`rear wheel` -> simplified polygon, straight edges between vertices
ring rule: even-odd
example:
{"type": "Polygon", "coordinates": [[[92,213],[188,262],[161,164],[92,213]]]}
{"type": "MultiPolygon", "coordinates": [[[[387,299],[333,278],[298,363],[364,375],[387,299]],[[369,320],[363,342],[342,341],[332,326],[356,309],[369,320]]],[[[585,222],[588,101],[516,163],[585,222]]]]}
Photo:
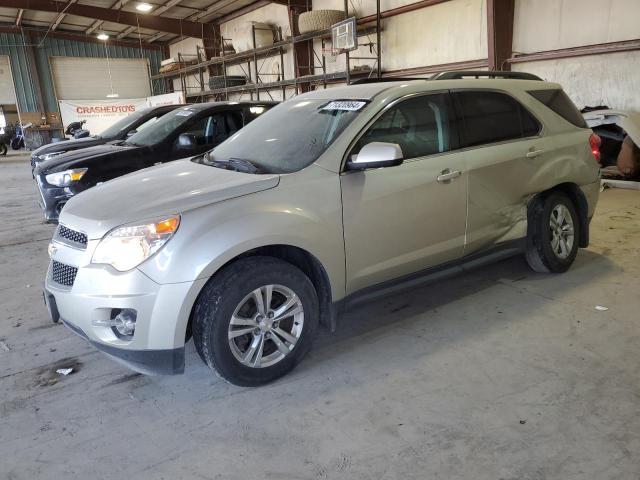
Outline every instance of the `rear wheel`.
{"type": "Polygon", "coordinates": [[[249,257],[238,261],[226,267],[207,283],[196,302],[192,323],[194,343],[201,358],[224,379],[236,385],[245,386],[258,386],[277,379],[292,370],[309,349],[318,323],[318,300],[313,284],[301,270],[284,261],[268,257],[249,257]]]}
{"type": "Polygon", "coordinates": [[[529,221],[526,257],[529,266],[535,271],[560,273],[566,271],[574,261],[578,251],[579,227],[579,221],[575,206],[568,196],[561,192],[554,192],[537,200],[530,215],[529,221]]]}

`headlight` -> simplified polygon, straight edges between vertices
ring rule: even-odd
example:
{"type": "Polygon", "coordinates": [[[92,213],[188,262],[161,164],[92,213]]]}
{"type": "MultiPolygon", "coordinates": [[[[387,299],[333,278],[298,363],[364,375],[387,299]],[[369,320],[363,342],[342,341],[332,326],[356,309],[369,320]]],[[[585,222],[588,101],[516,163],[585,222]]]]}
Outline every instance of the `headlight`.
{"type": "Polygon", "coordinates": [[[82,168],[80,169],[73,169],[46,175],[46,180],[49,184],[61,187],[69,186],[73,182],[80,180],[88,170],[87,168],[82,168]]]}
{"type": "Polygon", "coordinates": [[[38,158],[42,161],[46,161],[48,160],[64,153],[67,153],[64,151],[59,151],[57,152],[47,153],[39,156],[38,158]]]}
{"type": "Polygon", "coordinates": [[[180,222],[180,217],[176,215],[149,224],[127,225],[115,228],[105,235],[98,245],[92,257],[91,263],[112,265],[117,271],[126,271],[136,267],[159,250],[175,234],[180,222]]]}

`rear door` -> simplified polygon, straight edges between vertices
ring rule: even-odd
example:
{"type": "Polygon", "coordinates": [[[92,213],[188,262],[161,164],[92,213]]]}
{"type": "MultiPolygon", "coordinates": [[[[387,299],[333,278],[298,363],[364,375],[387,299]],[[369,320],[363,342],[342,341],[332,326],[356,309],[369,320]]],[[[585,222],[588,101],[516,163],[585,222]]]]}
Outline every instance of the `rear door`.
{"type": "Polygon", "coordinates": [[[453,150],[457,147],[457,135],[448,92],[407,97],[385,111],[363,134],[348,155],[356,155],[363,146],[371,142],[385,142],[399,144],[403,152],[404,162],[397,166],[359,171],[346,171],[341,176],[344,234],[346,258],[348,293],[406,275],[458,258],[463,253],[466,216],[466,178],[463,155],[453,150]]]}
{"type": "Polygon", "coordinates": [[[468,185],[468,219],[465,255],[505,241],[524,237],[526,233],[526,203],[529,197],[529,191],[527,186],[544,165],[544,160],[547,154],[540,134],[542,128],[540,122],[512,96],[502,91],[486,90],[460,90],[452,93],[458,114],[461,146],[467,157],[468,185]]]}

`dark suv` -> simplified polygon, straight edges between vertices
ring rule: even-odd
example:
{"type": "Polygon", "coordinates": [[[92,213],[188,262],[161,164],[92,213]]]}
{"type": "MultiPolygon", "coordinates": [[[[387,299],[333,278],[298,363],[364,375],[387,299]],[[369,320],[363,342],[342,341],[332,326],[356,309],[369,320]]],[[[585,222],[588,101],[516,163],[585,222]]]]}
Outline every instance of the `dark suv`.
{"type": "Polygon", "coordinates": [[[165,105],[163,106],[153,107],[141,109],[116,122],[98,135],[94,135],[89,137],[58,142],[45,145],[33,151],[31,157],[31,165],[33,170],[39,162],[45,161],[67,152],[105,144],[109,142],[124,140],[146,127],[163,115],[179,107],[181,105],[165,105]]]}
{"type": "Polygon", "coordinates": [[[202,154],[221,143],[248,123],[273,106],[274,102],[216,102],[183,106],[165,115],[153,124],[123,141],[65,153],[37,165],[34,174],[40,192],[41,204],[46,221],[56,222],[60,212],[66,202],[74,195],[96,185],[131,172],[170,161],[202,154]]]}

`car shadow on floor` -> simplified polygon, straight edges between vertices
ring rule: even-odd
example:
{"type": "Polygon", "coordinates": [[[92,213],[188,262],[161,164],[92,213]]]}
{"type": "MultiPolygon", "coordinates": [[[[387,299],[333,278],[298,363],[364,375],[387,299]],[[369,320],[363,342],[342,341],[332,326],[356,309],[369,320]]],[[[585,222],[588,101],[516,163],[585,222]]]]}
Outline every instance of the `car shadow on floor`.
{"type": "MultiPolygon", "coordinates": [[[[332,333],[325,327],[320,328],[309,355],[293,372],[276,382],[276,384],[294,382],[301,378],[324,370],[327,362],[334,364],[352,354],[356,348],[366,359],[379,348],[377,343],[401,328],[410,333],[424,330],[424,335],[428,340],[430,330],[438,329],[447,331],[445,341],[440,338],[432,344],[432,348],[444,348],[446,344],[461,341],[468,335],[482,335],[509,322],[519,322],[522,317],[513,306],[524,291],[540,296],[527,304],[527,316],[535,314],[535,307],[542,308],[555,298],[565,298],[572,290],[582,288],[592,277],[605,275],[617,267],[607,257],[588,250],[581,250],[572,268],[566,274],[539,274],[530,270],[522,256],[517,256],[442,280],[418,286],[351,307],[340,315],[336,331],[332,333]],[[460,319],[475,317],[482,317],[483,321],[467,327],[460,319]],[[476,300],[482,303],[481,310],[474,312],[476,300]],[[546,290],[552,290],[551,297],[546,290]]],[[[186,374],[194,381],[210,378],[211,373],[202,363],[193,346],[193,341],[187,345],[186,374]]]]}
{"type": "MultiPolygon", "coordinates": [[[[506,313],[508,321],[518,321],[524,313],[528,316],[535,314],[530,301],[525,312],[517,312],[513,307],[518,295],[529,293],[539,296],[533,304],[541,308],[550,302],[570,296],[571,291],[582,288],[592,280],[593,276],[603,276],[617,268],[610,259],[593,251],[581,250],[572,268],[564,274],[542,274],[531,271],[522,256],[517,256],[452,277],[415,287],[348,308],[339,318],[336,332],[332,333],[325,328],[320,329],[312,350],[312,356],[330,358],[357,344],[359,337],[385,335],[387,331],[403,328],[410,330],[415,327],[415,321],[423,322],[428,332],[430,322],[447,321],[447,316],[457,319],[476,316],[484,319],[480,328],[454,328],[458,335],[476,335],[487,333],[494,326],[503,325],[506,313]],[[482,299],[482,306],[474,313],[474,299],[482,299]],[[502,290],[494,291],[497,287],[506,287],[510,290],[505,294],[502,290]]],[[[304,362],[304,369],[313,369],[313,363],[324,360],[317,358],[304,362]]],[[[447,337],[449,341],[463,340],[454,334],[447,337]]]]}

